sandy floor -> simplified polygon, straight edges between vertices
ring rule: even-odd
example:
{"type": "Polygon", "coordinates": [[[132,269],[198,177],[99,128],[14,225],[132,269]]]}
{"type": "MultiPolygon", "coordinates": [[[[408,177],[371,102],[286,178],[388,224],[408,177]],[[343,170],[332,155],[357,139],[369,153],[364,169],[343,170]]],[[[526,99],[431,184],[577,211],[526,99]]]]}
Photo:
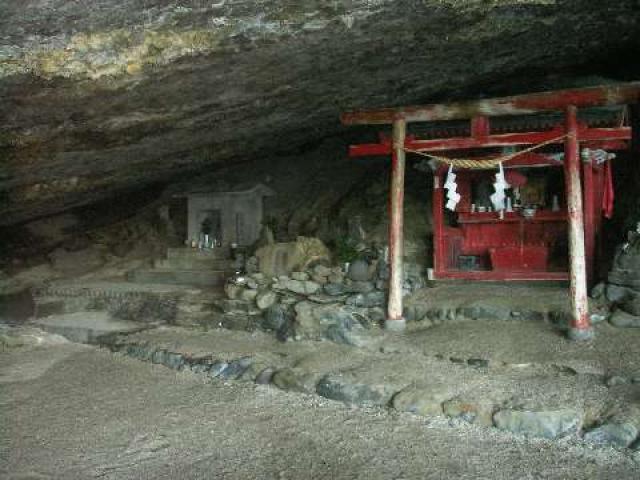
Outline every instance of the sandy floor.
{"type": "Polygon", "coordinates": [[[248,384],[209,383],[202,377],[122,357],[88,347],[62,344],[11,349],[0,354],[0,477],[8,479],[189,479],[194,478],[259,479],[410,479],[552,479],[634,479],[640,477],[640,465],[629,455],[606,449],[591,449],[580,444],[525,439],[491,429],[484,429],[461,424],[450,426],[446,420],[427,420],[418,416],[394,414],[379,410],[354,409],[321,398],[282,392],[271,387],[248,384]],[[15,375],[15,369],[30,360],[29,375],[15,375]]]}
{"type": "Polygon", "coordinates": [[[480,320],[437,325],[427,328],[420,328],[419,324],[413,324],[413,330],[403,339],[404,343],[427,354],[437,354],[462,358],[476,357],[513,364],[526,363],[549,363],[571,367],[581,371],[610,375],[640,376],[640,329],[620,329],[603,322],[595,327],[596,335],[595,341],[586,343],[571,342],[559,331],[547,323],[534,321],[518,321],[480,320]]]}
{"type": "Polygon", "coordinates": [[[503,307],[513,310],[546,312],[568,310],[569,304],[568,289],[561,287],[518,284],[513,283],[505,284],[484,284],[480,282],[468,283],[440,284],[432,288],[424,288],[416,291],[405,300],[407,305],[420,304],[430,307],[436,307],[440,309],[466,307],[477,305],[489,305],[495,308],[503,307]]]}

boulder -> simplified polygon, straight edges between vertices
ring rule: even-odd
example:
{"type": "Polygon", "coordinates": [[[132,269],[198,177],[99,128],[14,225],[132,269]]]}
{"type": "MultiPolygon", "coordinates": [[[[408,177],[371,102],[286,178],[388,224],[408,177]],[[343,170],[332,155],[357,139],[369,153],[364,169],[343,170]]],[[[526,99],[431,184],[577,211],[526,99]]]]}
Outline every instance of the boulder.
{"type": "Polygon", "coordinates": [[[263,246],[256,251],[256,256],[258,259],[260,272],[268,276],[276,276],[290,273],[294,271],[303,271],[312,266],[318,263],[329,263],[330,255],[329,251],[322,241],[317,238],[311,237],[298,237],[295,242],[283,243],[277,243],[263,246]]]}
{"type": "Polygon", "coordinates": [[[271,383],[275,372],[274,372],[273,368],[269,367],[267,367],[258,374],[254,380],[256,384],[261,385],[266,385],[271,383]]]}
{"type": "Polygon", "coordinates": [[[624,448],[628,447],[638,436],[638,430],[636,426],[628,423],[617,423],[606,423],[586,433],[584,439],[586,442],[598,445],[616,446],[624,448]]]}
{"type": "Polygon", "coordinates": [[[606,283],[602,282],[600,282],[594,286],[591,291],[590,296],[594,299],[600,299],[604,297],[606,297],[606,291],[607,287],[606,283]]]}
{"type": "Polygon", "coordinates": [[[640,292],[635,290],[631,290],[629,295],[621,302],[620,308],[629,313],[636,316],[640,316],[640,292]]]}
{"type": "Polygon", "coordinates": [[[255,299],[257,305],[260,310],[265,310],[272,306],[277,300],[277,294],[270,290],[266,290],[262,291],[259,291],[255,299]]]}
{"type": "Polygon", "coordinates": [[[319,284],[310,280],[303,280],[291,279],[282,284],[283,287],[292,292],[300,294],[309,295],[315,294],[321,287],[319,284]]]}
{"type": "Polygon", "coordinates": [[[332,296],[324,294],[321,291],[321,293],[310,295],[306,298],[310,301],[320,304],[326,304],[342,302],[346,301],[347,297],[346,295],[340,296],[332,296]]]}
{"type": "Polygon", "coordinates": [[[271,377],[271,383],[282,390],[313,394],[316,388],[316,376],[308,372],[293,368],[287,368],[278,371],[271,377]]]}
{"type": "Polygon", "coordinates": [[[630,446],[640,435],[640,406],[633,404],[626,406],[623,410],[613,415],[597,427],[587,432],[584,436],[584,441],[599,445],[611,445],[625,448],[630,446]]]}
{"type": "Polygon", "coordinates": [[[351,281],[346,284],[345,288],[347,292],[352,293],[367,293],[372,291],[376,288],[373,283],[368,281],[351,281]]]}
{"type": "Polygon", "coordinates": [[[167,352],[164,357],[163,364],[169,368],[177,370],[181,368],[184,365],[185,361],[184,357],[180,353],[167,352]]]}
{"type": "Polygon", "coordinates": [[[341,284],[344,282],[345,276],[341,271],[337,271],[339,272],[332,272],[327,278],[328,283],[341,284]]]}
{"type": "Polygon", "coordinates": [[[509,431],[513,433],[550,439],[554,439],[571,434],[575,434],[579,431],[582,419],[580,414],[576,411],[569,409],[538,411],[523,411],[507,409],[503,409],[495,413],[493,419],[495,427],[499,429],[509,431]]]}
{"type": "Polygon", "coordinates": [[[229,368],[229,363],[219,360],[214,362],[211,366],[208,371],[208,375],[212,378],[216,378],[220,377],[227,368],[229,368]]]}
{"type": "Polygon", "coordinates": [[[606,291],[605,296],[608,301],[614,303],[622,303],[630,294],[631,290],[626,287],[621,286],[612,284],[608,284],[606,287],[606,291]]]}
{"type": "Polygon", "coordinates": [[[326,294],[332,296],[336,296],[343,295],[348,292],[344,284],[340,283],[329,283],[322,286],[326,294]]]}
{"type": "Polygon", "coordinates": [[[358,383],[342,376],[328,374],[319,380],[316,388],[316,392],[323,397],[344,402],[348,404],[352,404],[372,406],[384,406],[388,404],[397,390],[397,386],[386,384],[372,384],[358,383]]]}
{"type": "Polygon", "coordinates": [[[367,293],[360,293],[351,296],[347,298],[345,303],[352,306],[357,307],[362,307],[366,308],[377,307],[384,305],[385,301],[385,296],[384,292],[378,291],[372,291],[367,293]]]}
{"type": "Polygon", "coordinates": [[[638,316],[632,315],[621,310],[617,310],[609,317],[609,322],[613,325],[617,327],[624,328],[640,328],[640,317],[638,316]]]}
{"type": "Polygon", "coordinates": [[[320,277],[327,277],[332,274],[332,269],[329,267],[325,265],[321,264],[318,264],[313,267],[313,274],[320,277]]]}
{"type": "Polygon", "coordinates": [[[385,321],[386,317],[386,313],[384,309],[379,307],[376,307],[367,309],[367,315],[371,323],[376,324],[381,324],[385,321]]]}
{"type": "Polygon", "coordinates": [[[295,271],[297,272],[291,272],[290,277],[295,280],[302,281],[310,280],[309,279],[310,277],[308,273],[304,272],[299,272],[295,271]]]}
{"type": "Polygon", "coordinates": [[[371,280],[371,274],[368,262],[362,259],[357,259],[350,263],[347,273],[348,278],[355,281],[363,281],[365,282],[371,280]]]}
{"type": "Polygon", "coordinates": [[[447,401],[442,404],[444,414],[453,418],[459,418],[467,422],[484,426],[493,426],[493,416],[498,407],[498,402],[491,399],[485,399],[477,397],[471,394],[457,397],[447,401]]]}
{"type": "Polygon", "coordinates": [[[296,337],[314,339],[327,339],[339,343],[362,347],[369,346],[381,339],[379,332],[369,328],[370,322],[361,310],[337,303],[329,304],[318,304],[308,301],[303,301],[295,305],[296,316],[293,324],[296,337]]]}
{"type": "Polygon", "coordinates": [[[319,339],[323,337],[328,326],[326,318],[333,314],[334,310],[340,307],[336,304],[320,305],[307,301],[303,301],[296,304],[294,308],[295,312],[294,328],[296,335],[305,338],[319,339]]]}
{"type": "Polygon", "coordinates": [[[250,279],[251,278],[256,282],[261,285],[265,285],[265,284],[269,283],[269,278],[262,273],[258,272],[250,275],[250,279]]]}
{"type": "Polygon", "coordinates": [[[378,331],[366,328],[359,322],[349,319],[335,324],[328,327],[324,335],[327,339],[338,343],[350,345],[363,348],[376,346],[382,338],[378,331]]]}
{"type": "Polygon", "coordinates": [[[328,281],[327,277],[323,276],[319,276],[319,275],[314,274],[312,275],[311,276],[311,280],[321,285],[323,285],[327,283],[328,281]]]}
{"type": "Polygon", "coordinates": [[[396,394],[393,399],[393,407],[397,410],[426,416],[443,415],[443,402],[449,399],[451,394],[448,388],[419,388],[411,386],[405,389],[396,394]]]}
{"type": "Polygon", "coordinates": [[[224,289],[225,293],[229,299],[234,300],[239,299],[244,288],[243,286],[233,283],[230,282],[225,284],[224,289]]]}
{"type": "Polygon", "coordinates": [[[614,258],[613,267],[613,271],[632,272],[640,272],[640,233],[636,232],[630,233],[627,244],[623,247],[618,249],[614,258]]]}
{"type": "Polygon", "coordinates": [[[216,377],[227,380],[234,380],[240,378],[250,367],[253,364],[254,360],[252,357],[241,357],[243,358],[236,359],[229,362],[226,368],[222,369],[222,371],[216,377]]]}
{"type": "Polygon", "coordinates": [[[271,368],[265,363],[256,359],[252,359],[252,361],[246,370],[236,378],[239,380],[246,382],[254,382],[260,384],[268,384],[274,372],[272,368],[271,368]]]}
{"type": "Polygon", "coordinates": [[[266,309],[261,325],[264,330],[281,331],[286,328],[288,324],[292,322],[293,318],[292,314],[285,306],[278,304],[274,304],[266,309]]]}
{"type": "Polygon", "coordinates": [[[257,290],[248,288],[249,289],[245,289],[241,292],[240,299],[247,302],[252,302],[256,299],[258,292],[257,290]]]}

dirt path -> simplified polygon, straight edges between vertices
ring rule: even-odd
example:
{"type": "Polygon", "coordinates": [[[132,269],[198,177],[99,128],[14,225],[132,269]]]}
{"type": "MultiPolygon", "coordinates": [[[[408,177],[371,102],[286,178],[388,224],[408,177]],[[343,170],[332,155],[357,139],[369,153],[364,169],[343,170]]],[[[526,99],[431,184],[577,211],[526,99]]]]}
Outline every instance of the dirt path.
{"type": "Polygon", "coordinates": [[[629,455],[606,449],[590,449],[576,443],[525,439],[497,431],[460,424],[451,427],[445,419],[428,421],[418,416],[394,414],[379,410],[354,409],[317,397],[286,393],[271,387],[242,384],[209,383],[202,377],[118,356],[102,351],[67,344],[30,350],[0,353],[0,366],[5,380],[0,386],[0,477],[8,479],[189,479],[194,478],[255,479],[412,479],[540,479],[563,478],[634,479],[640,477],[640,466],[629,455]],[[28,375],[20,382],[12,373],[26,356],[33,360],[28,375]],[[33,363],[42,358],[39,374],[33,363]]]}

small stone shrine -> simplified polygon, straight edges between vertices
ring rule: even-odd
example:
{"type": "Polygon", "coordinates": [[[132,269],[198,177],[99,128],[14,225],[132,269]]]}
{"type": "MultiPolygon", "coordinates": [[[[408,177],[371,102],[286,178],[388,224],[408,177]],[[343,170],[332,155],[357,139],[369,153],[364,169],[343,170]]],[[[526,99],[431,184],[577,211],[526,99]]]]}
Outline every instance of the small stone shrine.
{"type": "Polygon", "coordinates": [[[205,242],[204,236],[207,235],[207,241],[219,246],[227,246],[234,243],[240,246],[247,246],[252,244],[258,239],[263,219],[263,197],[275,195],[273,190],[262,184],[257,184],[251,188],[243,190],[215,192],[191,192],[186,194],[188,207],[187,242],[191,244],[205,242]]]}

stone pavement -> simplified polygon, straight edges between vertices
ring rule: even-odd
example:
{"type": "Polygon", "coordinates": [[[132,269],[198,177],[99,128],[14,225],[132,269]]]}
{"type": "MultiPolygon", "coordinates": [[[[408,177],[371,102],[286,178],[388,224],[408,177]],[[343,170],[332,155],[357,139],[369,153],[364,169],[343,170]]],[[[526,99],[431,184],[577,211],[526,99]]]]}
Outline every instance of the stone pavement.
{"type": "Polygon", "coordinates": [[[453,422],[466,422],[535,437],[580,439],[596,444],[637,449],[640,445],[640,370],[639,355],[634,346],[640,338],[640,332],[627,333],[626,343],[616,336],[620,331],[606,324],[599,326],[597,339],[593,344],[577,346],[568,342],[556,331],[539,322],[523,321],[516,324],[501,322],[467,322],[454,325],[460,335],[434,343],[430,341],[430,333],[453,325],[443,325],[420,330],[415,328],[405,335],[382,334],[380,341],[365,348],[315,341],[280,342],[264,332],[237,332],[220,329],[206,331],[173,327],[162,327],[112,339],[109,348],[135,358],[179,370],[188,369],[216,380],[253,382],[272,385],[281,389],[315,394],[352,405],[375,406],[427,416],[446,416],[453,422]],[[524,336],[537,330],[529,349],[523,352],[514,340],[518,329],[524,327],[524,336]],[[496,344],[498,355],[479,355],[487,342],[496,344]],[[516,343],[514,351],[505,347],[511,343],[516,343]],[[473,351],[473,344],[480,344],[480,350],[473,351]],[[460,349],[458,344],[466,344],[467,350],[460,349]],[[576,354],[568,357],[563,349],[576,354]],[[577,355],[579,347],[585,352],[577,355]],[[627,361],[618,361],[626,355],[627,361]]]}

